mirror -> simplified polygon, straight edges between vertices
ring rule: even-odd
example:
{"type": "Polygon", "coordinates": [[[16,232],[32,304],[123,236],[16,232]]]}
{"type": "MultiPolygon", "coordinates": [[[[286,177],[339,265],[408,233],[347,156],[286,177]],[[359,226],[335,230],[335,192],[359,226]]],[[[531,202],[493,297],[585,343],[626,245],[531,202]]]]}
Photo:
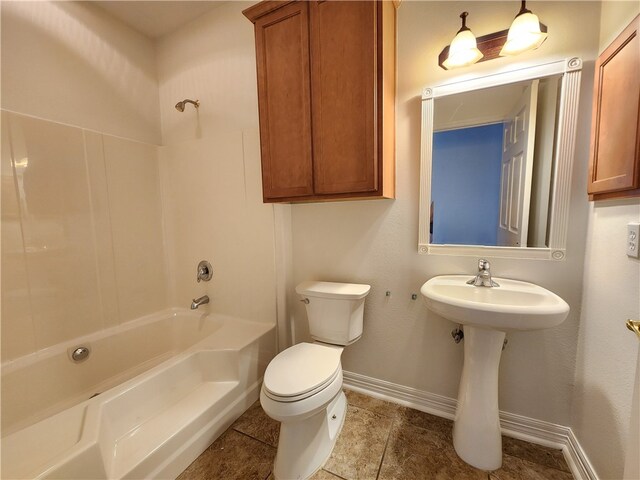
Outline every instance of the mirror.
{"type": "Polygon", "coordinates": [[[578,96],[582,61],[576,57],[568,60],[504,72],[423,90],[420,221],[419,253],[435,254],[490,255],[512,257],[561,259],[565,256],[570,174],[572,169],[578,96]]]}

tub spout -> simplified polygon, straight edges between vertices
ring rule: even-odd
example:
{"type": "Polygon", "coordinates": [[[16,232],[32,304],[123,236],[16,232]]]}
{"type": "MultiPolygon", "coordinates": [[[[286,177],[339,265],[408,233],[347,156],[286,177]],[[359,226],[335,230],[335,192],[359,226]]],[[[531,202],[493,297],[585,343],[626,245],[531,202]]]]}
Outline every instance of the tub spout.
{"type": "Polygon", "coordinates": [[[203,296],[193,300],[191,305],[191,309],[193,310],[197,309],[200,305],[208,304],[210,300],[208,296],[206,295],[203,296]]]}

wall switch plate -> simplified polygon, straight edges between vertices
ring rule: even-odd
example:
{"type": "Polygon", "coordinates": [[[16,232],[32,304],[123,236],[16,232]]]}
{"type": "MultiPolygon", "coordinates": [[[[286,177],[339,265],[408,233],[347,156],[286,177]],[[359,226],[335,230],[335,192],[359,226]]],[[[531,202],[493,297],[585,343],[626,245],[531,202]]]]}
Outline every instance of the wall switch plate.
{"type": "Polygon", "coordinates": [[[629,223],[627,226],[627,248],[626,252],[627,256],[634,258],[640,258],[640,252],[639,248],[640,242],[640,223],[629,223]]]}

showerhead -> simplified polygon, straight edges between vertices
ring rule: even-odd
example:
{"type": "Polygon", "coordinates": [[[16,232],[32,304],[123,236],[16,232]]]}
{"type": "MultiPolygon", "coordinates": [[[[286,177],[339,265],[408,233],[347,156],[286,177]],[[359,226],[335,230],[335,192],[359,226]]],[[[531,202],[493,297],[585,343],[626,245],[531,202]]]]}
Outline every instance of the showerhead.
{"type": "Polygon", "coordinates": [[[189,99],[185,99],[185,100],[178,102],[175,106],[176,110],[180,112],[184,112],[185,106],[188,102],[194,105],[196,109],[199,108],[199,102],[198,100],[194,101],[189,99]]]}

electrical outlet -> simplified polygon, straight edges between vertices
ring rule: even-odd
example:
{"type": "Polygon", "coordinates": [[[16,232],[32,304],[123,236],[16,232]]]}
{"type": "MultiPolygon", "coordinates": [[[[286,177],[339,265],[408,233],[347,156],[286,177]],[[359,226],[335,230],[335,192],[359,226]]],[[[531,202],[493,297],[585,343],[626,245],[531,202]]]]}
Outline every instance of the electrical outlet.
{"type": "Polygon", "coordinates": [[[640,258],[640,252],[639,248],[640,242],[640,223],[629,223],[627,226],[627,247],[626,252],[627,256],[634,258],[640,258]]]}

